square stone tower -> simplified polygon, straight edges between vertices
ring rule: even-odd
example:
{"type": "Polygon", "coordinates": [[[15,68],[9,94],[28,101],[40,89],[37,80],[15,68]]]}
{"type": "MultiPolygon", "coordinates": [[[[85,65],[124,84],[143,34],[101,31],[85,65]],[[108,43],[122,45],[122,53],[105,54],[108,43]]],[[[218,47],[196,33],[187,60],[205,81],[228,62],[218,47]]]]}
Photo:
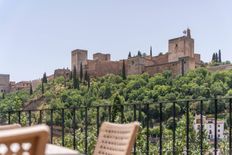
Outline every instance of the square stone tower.
{"type": "Polygon", "coordinates": [[[191,34],[190,29],[186,29],[188,30],[183,32],[188,34],[187,35],[177,38],[169,40],[168,53],[168,62],[174,62],[179,60],[179,58],[183,57],[187,57],[194,58],[194,39],[191,38],[191,34]]]}
{"type": "Polygon", "coordinates": [[[77,49],[73,51],[72,50],[71,63],[71,70],[73,71],[75,65],[76,67],[77,74],[80,70],[80,64],[82,63],[83,68],[84,70],[84,66],[87,65],[87,58],[88,52],[87,50],[77,49]]]}
{"type": "Polygon", "coordinates": [[[3,93],[8,93],[10,90],[9,84],[10,86],[10,80],[9,82],[10,78],[10,75],[6,74],[0,74],[0,92],[3,93]]]}

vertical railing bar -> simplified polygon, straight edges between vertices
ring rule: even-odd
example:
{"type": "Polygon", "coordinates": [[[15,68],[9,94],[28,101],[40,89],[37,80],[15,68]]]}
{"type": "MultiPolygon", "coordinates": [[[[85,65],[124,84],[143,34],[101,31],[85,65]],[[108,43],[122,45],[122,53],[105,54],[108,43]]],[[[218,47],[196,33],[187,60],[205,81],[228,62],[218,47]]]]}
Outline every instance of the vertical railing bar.
{"type": "Polygon", "coordinates": [[[21,124],[21,111],[18,111],[18,124],[21,124]]]}
{"type": "Polygon", "coordinates": [[[146,126],[147,130],[146,128],[146,135],[147,133],[146,138],[146,150],[147,150],[146,154],[149,155],[149,115],[150,109],[149,108],[149,104],[146,104],[147,107],[146,108],[147,113],[146,126]]]}
{"type": "Polygon", "coordinates": [[[189,101],[187,101],[186,104],[186,154],[189,155],[189,101]]]}
{"type": "Polygon", "coordinates": [[[11,113],[12,112],[8,111],[8,124],[11,124],[11,113]]]}
{"type": "Polygon", "coordinates": [[[231,115],[232,107],[232,98],[230,98],[229,101],[229,124],[230,122],[229,129],[229,154],[231,155],[232,153],[232,149],[231,151],[232,147],[232,141],[231,140],[232,136],[231,138],[232,134],[232,113],[231,115]]]}
{"type": "Polygon", "coordinates": [[[162,141],[163,135],[162,137],[163,132],[163,128],[162,123],[163,119],[162,112],[162,104],[160,101],[159,105],[160,117],[159,115],[160,119],[160,125],[159,123],[160,127],[160,137],[159,142],[160,140],[159,145],[159,149],[160,155],[162,155],[163,152],[162,147],[162,141]]]}
{"type": "Polygon", "coordinates": [[[203,155],[203,100],[201,100],[200,103],[200,155],[203,155]]]}
{"type": "Polygon", "coordinates": [[[85,154],[88,154],[88,142],[87,137],[88,139],[88,132],[87,134],[88,130],[87,132],[88,128],[88,119],[87,121],[88,117],[88,109],[89,108],[85,107],[85,154]]]}
{"type": "Polygon", "coordinates": [[[31,126],[31,110],[28,111],[29,117],[29,126],[31,126]]]}
{"type": "Polygon", "coordinates": [[[108,112],[109,118],[108,116],[108,121],[111,122],[111,106],[109,106],[108,108],[108,112]]]}
{"type": "Polygon", "coordinates": [[[141,111],[141,104],[139,104],[139,114],[138,121],[141,122],[141,116],[142,118],[141,114],[142,116],[141,111]]]}
{"type": "Polygon", "coordinates": [[[76,150],[76,110],[77,109],[73,108],[73,149],[76,150]]]}
{"type": "Polygon", "coordinates": [[[62,146],[66,145],[64,143],[64,122],[65,124],[64,115],[64,109],[63,107],[61,113],[62,111],[62,146]]]}
{"type": "Polygon", "coordinates": [[[97,106],[97,115],[96,119],[97,127],[97,137],[99,134],[100,123],[99,120],[99,106],[97,106]]]}
{"type": "Polygon", "coordinates": [[[42,124],[42,110],[39,110],[39,124],[42,124]]]}
{"type": "Polygon", "coordinates": [[[215,129],[214,136],[215,134],[214,139],[214,154],[217,155],[217,112],[218,108],[217,110],[217,104],[218,100],[216,98],[215,100],[215,119],[214,117],[215,121],[214,131],[215,129]]]}
{"type": "Polygon", "coordinates": [[[52,145],[53,143],[53,109],[51,109],[50,112],[50,123],[51,135],[50,140],[52,145]]]}
{"type": "Polygon", "coordinates": [[[121,123],[125,122],[124,121],[124,107],[125,106],[121,105],[121,123]]]}
{"type": "Polygon", "coordinates": [[[173,155],[175,155],[175,149],[176,135],[175,131],[176,127],[176,119],[175,121],[176,117],[176,106],[175,108],[176,103],[174,101],[173,104],[173,146],[172,147],[173,151],[173,155]]]}
{"type": "MultiPolygon", "coordinates": [[[[134,121],[136,121],[137,118],[136,113],[136,105],[134,103],[133,108],[134,121]]],[[[134,146],[133,154],[136,155],[136,143],[135,141],[134,146]]]]}

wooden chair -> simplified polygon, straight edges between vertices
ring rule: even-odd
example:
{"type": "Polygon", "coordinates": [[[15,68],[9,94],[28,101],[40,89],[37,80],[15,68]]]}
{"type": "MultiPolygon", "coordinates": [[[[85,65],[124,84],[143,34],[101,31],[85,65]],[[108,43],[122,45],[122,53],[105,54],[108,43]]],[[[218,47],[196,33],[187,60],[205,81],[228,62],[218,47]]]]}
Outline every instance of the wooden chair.
{"type": "Polygon", "coordinates": [[[22,126],[19,124],[12,124],[8,125],[1,125],[0,128],[0,132],[1,130],[5,130],[12,129],[19,128],[22,126]]]}
{"type": "Polygon", "coordinates": [[[48,140],[49,133],[49,129],[50,128],[45,125],[40,125],[36,126],[22,128],[5,130],[4,131],[0,131],[0,154],[3,155],[25,155],[23,154],[32,155],[44,155],[45,151],[46,144],[48,140]]]}
{"type": "Polygon", "coordinates": [[[130,155],[131,153],[132,148],[136,138],[137,133],[139,129],[139,123],[137,122],[132,123],[128,124],[117,124],[106,122],[104,122],[101,126],[100,131],[97,142],[94,152],[94,155],[130,155]]]}

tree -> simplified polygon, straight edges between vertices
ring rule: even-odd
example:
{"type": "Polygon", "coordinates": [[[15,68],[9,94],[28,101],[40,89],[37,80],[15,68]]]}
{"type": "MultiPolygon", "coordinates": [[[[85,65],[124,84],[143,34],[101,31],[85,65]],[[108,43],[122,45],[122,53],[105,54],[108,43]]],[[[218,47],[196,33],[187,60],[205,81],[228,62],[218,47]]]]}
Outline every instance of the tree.
{"type": "Polygon", "coordinates": [[[142,55],[140,50],[139,49],[137,56],[141,57],[142,55]]]}
{"type": "Polygon", "coordinates": [[[29,90],[31,96],[33,93],[32,84],[30,84],[30,92],[29,90]]]}
{"type": "Polygon", "coordinates": [[[222,62],[221,55],[221,51],[220,49],[218,54],[219,60],[220,64],[222,62]]]}
{"type": "Polygon", "coordinates": [[[73,88],[75,89],[79,89],[79,80],[77,76],[76,70],[76,66],[74,66],[73,73],[73,88]]]}
{"type": "Polygon", "coordinates": [[[215,62],[216,58],[215,60],[216,56],[215,58],[215,53],[213,53],[212,60],[212,62],[215,62]]]}
{"type": "Polygon", "coordinates": [[[2,93],[2,99],[5,99],[5,93],[2,93]]]}
{"type": "Polygon", "coordinates": [[[215,53],[215,62],[218,62],[218,55],[219,54],[215,53]]]}
{"type": "Polygon", "coordinates": [[[47,80],[46,71],[43,75],[42,81],[43,83],[47,83],[47,80]]]}
{"type": "Polygon", "coordinates": [[[44,83],[42,81],[41,92],[43,95],[44,93],[44,83]]]}
{"type": "Polygon", "coordinates": [[[80,81],[84,80],[83,79],[83,66],[81,61],[80,66],[80,81]]]}
{"type": "Polygon", "coordinates": [[[72,71],[70,71],[69,77],[70,81],[73,77],[72,76],[72,71]]]}
{"type": "Polygon", "coordinates": [[[129,58],[131,58],[131,52],[129,52],[128,57],[129,58]]]}
{"type": "Polygon", "coordinates": [[[152,58],[152,46],[150,46],[150,55],[152,58]]]}
{"type": "Polygon", "coordinates": [[[125,64],[125,60],[123,60],[122,73],[122,77],[124,81],[126,78],[126,71],[125,64]]]}

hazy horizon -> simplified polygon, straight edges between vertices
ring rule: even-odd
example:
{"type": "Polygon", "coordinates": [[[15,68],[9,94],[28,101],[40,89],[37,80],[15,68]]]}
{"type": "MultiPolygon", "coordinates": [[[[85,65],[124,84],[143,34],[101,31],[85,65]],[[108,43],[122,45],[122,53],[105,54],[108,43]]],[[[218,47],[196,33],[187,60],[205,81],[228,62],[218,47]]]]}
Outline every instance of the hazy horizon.
{"type": "Polygon", "coordinates": [[[140,1],[136,0],[120,1],[107,0],[93,1],[74,1],[76,0],[64,1],[55,0],[47,1],[34,1],[24,0],[20,1],[14,0],[10,1],[4,0],[0,0],[0,74],[10,74],[11,81],[31,80],[41,78],[45,71],[48,75],[53,74],[53,71],[58,68],[70,68],[71,60],[71,51],[75,49],[84,49],[88,50],[88,57],[92,60],[92,54],[96,52],[110,53],[112,60],[126,59],[130,50],[132,55],[136,55],[138,50],[149,53],[150,46],[153,46],[153,55],[157,55],[161,52],[164,53],[168,52],[168,40],[183,35],[182,31],[190,27],[192,36],[195,40],[195,52],[200,54],[203,61],[207,62],[211,60],[212,54],[220,49],[222,50],[222,59],[232,61],[231,53],[232,49],[231,43],[232,37],[232,23],[231,19],[232,11],[230,7],[232,5],[232,1],[227,0],[217,1],[218,0],[192,1],[187,3],[185,0],[173,1],[162,0],[152,1],[140,1]]]}

